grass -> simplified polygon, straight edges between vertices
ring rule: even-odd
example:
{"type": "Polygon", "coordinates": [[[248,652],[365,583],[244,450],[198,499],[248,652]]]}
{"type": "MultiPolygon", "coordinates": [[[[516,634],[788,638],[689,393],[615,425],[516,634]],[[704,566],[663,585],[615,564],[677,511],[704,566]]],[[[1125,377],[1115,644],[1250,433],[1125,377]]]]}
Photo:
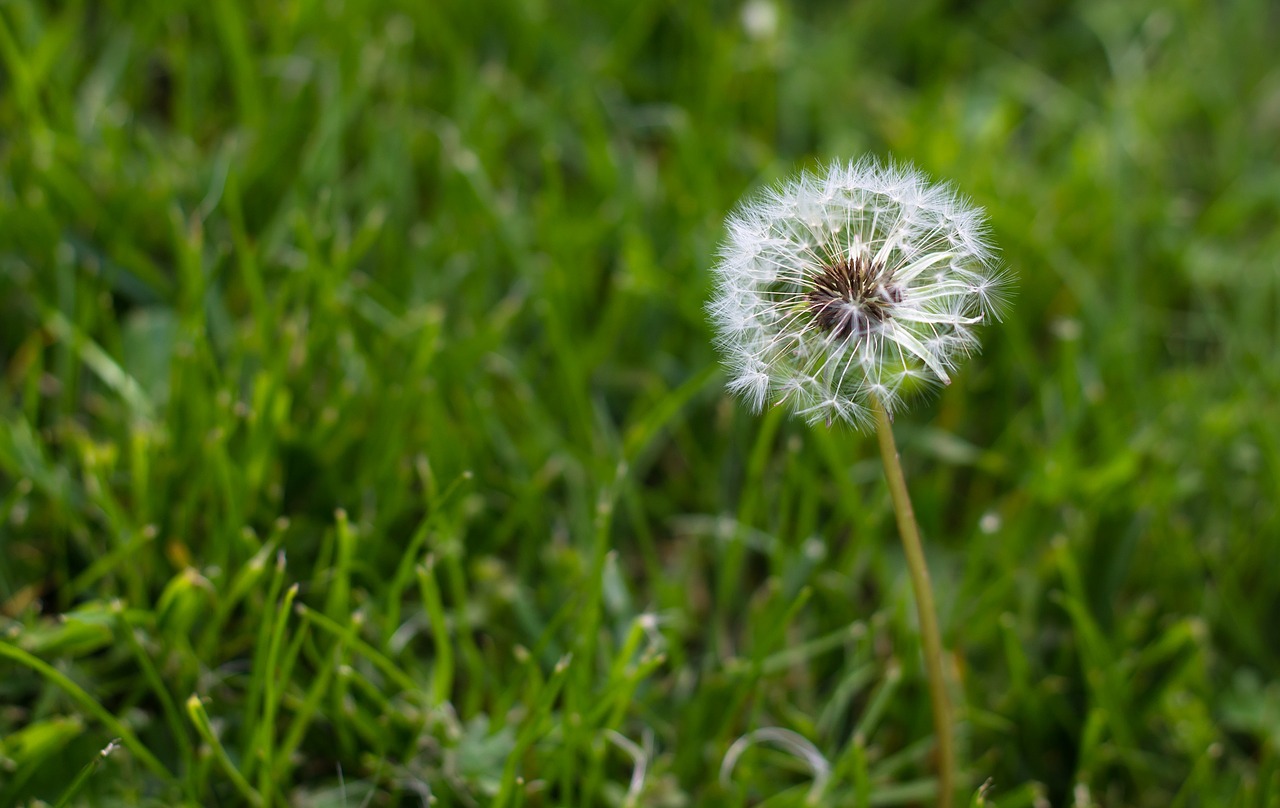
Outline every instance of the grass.
{"type": "Polygon", "coordinates": [[[600,2],[567,9],[547,3],[5,3],[0,20],[0,805],[256,805],[717,806],[806,804],[812,761],[768,738],[807,738],[831,769],[818,805],[929,805],[932,731],[910,594],[872,438],[748,413],[725,397],[702,310],[723,215],[746,190],[822,159],[872,152],[908,158],[985,206],[1019,291],[1012,313],[947,390],[896,422],[957,680],[965,789],[998,806],[1275,806],[1280,803],[1280,417],[1280,145],[1277,7],[1263,2],[814,3],[778,8],[776,29],[750,32],[731,4],[600,2]]]}

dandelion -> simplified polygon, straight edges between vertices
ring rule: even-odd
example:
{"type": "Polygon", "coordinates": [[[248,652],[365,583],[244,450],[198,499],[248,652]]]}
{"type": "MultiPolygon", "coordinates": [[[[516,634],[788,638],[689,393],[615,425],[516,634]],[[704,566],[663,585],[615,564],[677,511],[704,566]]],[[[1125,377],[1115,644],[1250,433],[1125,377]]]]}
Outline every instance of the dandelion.
{"type": "Polygon", "coordinates": [[[984,215],[944,185],[932,185],[913,168],[864,160],[854,163],[834,163],[821,174],[805,173],[742,204],[729,219],[715,274],[718,289],[709,309],[731,378],[728,387],[758,410],[768,402],[786,405],[810,422],[843,421],[862,428],[873,423],[873,400],[893,414],[913,392],[949,382],[957,361],[978,348],[974,328],[1001,312],[1006,284],[987,241],[984,215]]]}
{"type": "Polygon", "coordinates": [[[812,423],[846,422],[857,427],[875,426],[917,608],[937,742],[939,807],[950,808],[955,793],[955,760],[940,633],[923,548],[892,431],[891,417],[914,392],[947,383],[959,360],[977,350],[976,328],[989,318],[997,318],[1006,299],[1007,277],[998,267],[986,236],[985,215],[945,185],[931,184],[912,167],[867,160],[832,164],[821,174],[805,173],[742,204],[727,220],[728,233],[715,269],[717,291],[708,308],[730,376],[728,387],[759,411],[767,402],[786,406],[812,423]]]}

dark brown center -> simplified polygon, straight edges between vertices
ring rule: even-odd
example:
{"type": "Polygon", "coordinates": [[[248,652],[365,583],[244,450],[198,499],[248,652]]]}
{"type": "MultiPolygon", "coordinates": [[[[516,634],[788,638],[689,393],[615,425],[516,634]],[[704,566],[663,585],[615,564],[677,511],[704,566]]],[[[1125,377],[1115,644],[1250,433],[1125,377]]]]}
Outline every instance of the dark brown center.
{"type": "Polygon", "coordinates": [[[858,339],[870,333],[875,326],[889,317],[893,306],[903,300],[903,289],[894,283],[883,264],[873,264],[863,255],[854,259],[823,267],[822,272],[815,278],[812,289],[805,296],[809,308],[819,326],[841,340],[849,338],[858,339]]]}

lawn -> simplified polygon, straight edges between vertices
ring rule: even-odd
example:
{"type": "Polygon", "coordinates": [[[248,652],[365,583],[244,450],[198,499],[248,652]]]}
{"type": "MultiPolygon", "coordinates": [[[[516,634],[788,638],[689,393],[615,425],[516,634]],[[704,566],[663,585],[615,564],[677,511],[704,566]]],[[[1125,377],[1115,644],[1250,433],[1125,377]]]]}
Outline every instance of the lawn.
{"type": "Polygon", "coordinates": [[[958,720],[963,801],[1004,807],[1280,807],[1280,6],[1260,0],[945,2],[497,2],[0,1],[0,805],[181,806],[927,806],[935,803],[934,736],[914,606],[874,435],[751,410],[728,395],[705,309],[724,220],[742,196],[803,169],[866,154],[909,160],[985,209],[1016,293],[1005,320],[981,327],[982,352],[894,423],[934,580],[958,720]]]}

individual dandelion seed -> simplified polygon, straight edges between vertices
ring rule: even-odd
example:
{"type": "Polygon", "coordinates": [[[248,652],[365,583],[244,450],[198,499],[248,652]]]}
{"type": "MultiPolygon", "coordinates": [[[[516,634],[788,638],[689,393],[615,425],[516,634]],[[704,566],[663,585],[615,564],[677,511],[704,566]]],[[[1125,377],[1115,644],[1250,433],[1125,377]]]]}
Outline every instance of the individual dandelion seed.
{"type": "Polygon", "coordinates": [[[821,173],[804,173],[743,202],[727,221],[728,233],[715,268],[716,293],[708,308],[717,332],[717,341],[731,375],[728,387],[758,410],[768,402],[787,405],[811,422],[844,421],[863,428],[872,422],[873,399],[893,414],[912,393],[949,380],[958,360],[977,350],[976,326],[1001,312],[1007,284],[987,240],[984,214],[943,184],[930,184],[921,173],[908,166],[867,160],[832,164],[821,173]]]}

